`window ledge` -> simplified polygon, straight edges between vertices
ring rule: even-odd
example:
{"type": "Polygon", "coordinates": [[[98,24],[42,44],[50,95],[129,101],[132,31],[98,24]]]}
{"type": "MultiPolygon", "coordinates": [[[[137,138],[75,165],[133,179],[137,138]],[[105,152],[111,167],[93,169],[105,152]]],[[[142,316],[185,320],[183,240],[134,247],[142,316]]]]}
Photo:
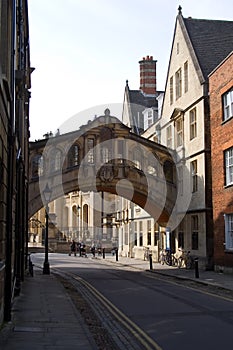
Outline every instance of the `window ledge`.
{"type": "Polygon", "coordinates": [[[233,187],[233,183],[226,185],[224,185],[224,189],[226,189],[232,187],[233,187]]]}
{"type": "Polygon", "coordinates": [[[233,119],[233,116],[232,116],[227,119],[222,121],[221,125],[223,125],[229,121],[233,119]]]}
{"type": "Polygon", "coordinates": [[[224,252],[225,253],[229,254],[233,254],[233,249],[225,249],[224,252]]]}

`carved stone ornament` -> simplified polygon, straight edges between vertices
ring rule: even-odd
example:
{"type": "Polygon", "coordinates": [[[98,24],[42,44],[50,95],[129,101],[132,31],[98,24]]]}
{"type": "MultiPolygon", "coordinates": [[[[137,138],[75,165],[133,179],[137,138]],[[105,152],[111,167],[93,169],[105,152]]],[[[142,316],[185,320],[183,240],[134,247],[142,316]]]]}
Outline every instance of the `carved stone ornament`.
{"type": "Polygon", "coordinates": [[[113,180],[114,176],[113,167],[111,166],[102,166],[100,170],[100,177],[101,181],[105,182],[109,182],[113,180]]]}

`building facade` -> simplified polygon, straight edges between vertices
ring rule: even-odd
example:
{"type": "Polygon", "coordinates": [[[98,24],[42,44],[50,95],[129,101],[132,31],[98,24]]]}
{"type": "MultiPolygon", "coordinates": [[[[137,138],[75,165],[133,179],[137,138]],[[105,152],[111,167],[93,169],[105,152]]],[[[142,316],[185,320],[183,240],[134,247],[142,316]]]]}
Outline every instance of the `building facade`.
{"type": "Polygon", "coordinates": [[[211,133],[212,173],[213,212],[213,220],[214,224],[213,228],[214,236],[214,262],[216,270],[226,272],[228,271],[233,272],[233,186],[233,141],[232,137],[233,131],[233,51],[216,68],[209,76],[210,108],[211,133]]]}
{"type": "Polygon", "coordinates": [[[30,56],[27,1],[7,1],[1,1],[0,10],[0,323],[11,320],[11,310],[12,298],[20,292],[20,284],[24,277],[24,272],[26,267],[27,245],[27,218],[28,162],[29,116],[29,106],[31,82],[30,77],[32,70],[30,66],[30,56]]]}

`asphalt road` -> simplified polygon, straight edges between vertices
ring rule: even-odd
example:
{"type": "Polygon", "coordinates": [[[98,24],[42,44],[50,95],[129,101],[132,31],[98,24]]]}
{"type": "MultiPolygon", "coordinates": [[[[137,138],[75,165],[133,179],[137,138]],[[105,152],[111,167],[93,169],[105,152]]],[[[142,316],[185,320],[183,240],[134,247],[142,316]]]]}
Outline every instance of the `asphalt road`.
{"type": "MultiPolygon", "coordinates": [[[[218,296],[214,296],[205,292],[173,283],[162,277],[159,278],[155,275],[148,272],[138,271],[127,266],[117,266],[105,264],[103,260],[89,258],[74,257],[58,254],[50,254],[49,258],[51,269],[55,268],[61,271],[74,274],[80,277],[92,286],[133,322],[157,344],[159,348],[166,350],[188,349],[190,350],[209,349],[213,350],[228,347],[232,348],[233,340],[233,302],[218,296]]],[[[33,258],[34,262],[42,266],[43,262],[43,254],[36,254],[33,258]]]]}

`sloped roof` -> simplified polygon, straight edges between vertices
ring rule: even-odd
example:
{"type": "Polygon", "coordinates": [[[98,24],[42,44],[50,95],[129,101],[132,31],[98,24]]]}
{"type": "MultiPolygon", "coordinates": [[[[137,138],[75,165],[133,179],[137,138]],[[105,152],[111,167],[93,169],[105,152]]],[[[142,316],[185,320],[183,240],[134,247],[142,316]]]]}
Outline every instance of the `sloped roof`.
{"type": "Polygon", "coordinates": [[[136,104],[142,106],[146,108],[155,107],[157,106],[157,101],[154,94],[153,96],[148,95],[144,95],[141,91],[142,90],[130,90],[129,88],[129,102],[133,104],[136,104]]]}
{"type": "Polygon", "coordinates": [[[215,20],[196,19],[190,18],[183,18],[184,23],[186,28],[194,50],[196,54],[199,64],[205,79],[206,79],[208,75],[233,49],[233,21],[215,20]]]}

